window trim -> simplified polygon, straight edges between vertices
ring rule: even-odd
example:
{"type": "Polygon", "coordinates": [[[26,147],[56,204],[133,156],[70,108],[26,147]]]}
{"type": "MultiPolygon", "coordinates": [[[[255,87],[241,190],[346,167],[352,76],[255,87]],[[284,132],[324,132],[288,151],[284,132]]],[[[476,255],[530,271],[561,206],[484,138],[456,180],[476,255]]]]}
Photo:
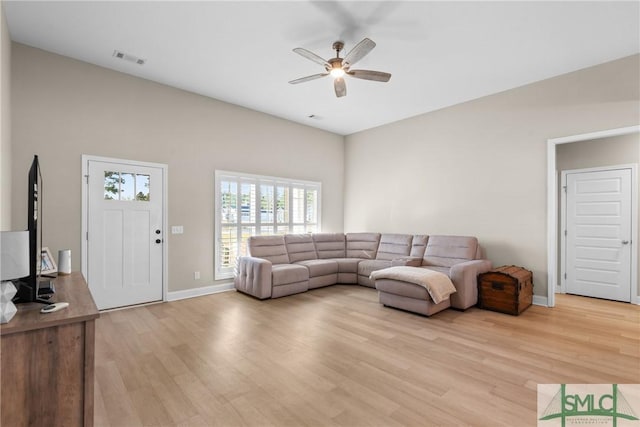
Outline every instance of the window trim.
{"type": "MultiPolygon", "coordinates": [[[[262,224],[260,212],[260,201],[261,191],[260,186],[267,183],[274,186],[274,206],[277,200],[277,186],[286,185],[289,190],[289,220],[287,224],[291,233],[294,226],[300,226],[315,225],[317,232],[321,231],[322,191],[322,182],[253,174],[231,171],[215,170],[214,187],[214,274],[215,280],[234,278],[234,268],[222,267],[220,255],[222,223],[221,200],[222,196],[220,186],[222,180],[233,181],[237,183],[237,199],[238,207],[236,211],[238,232],[244,227],[256,227],[256,231],[259,235],[262,224]],[[316,221],[307,223],[307,209],[306,196],[303,205],[303,222],[293,222],[293,188],[304,187],[306,195],[307,188],[317,190],[316,221]],[[249,182],[256,185],[256,205],[257,209],[255,222],[243,224],[241,220],[241,186],[242,182],[249,182]]],[[[276,232],[278,226],[276,209],[274,209],[273,216],[274,221],[265,227],[273,225],[276,232]]]]}

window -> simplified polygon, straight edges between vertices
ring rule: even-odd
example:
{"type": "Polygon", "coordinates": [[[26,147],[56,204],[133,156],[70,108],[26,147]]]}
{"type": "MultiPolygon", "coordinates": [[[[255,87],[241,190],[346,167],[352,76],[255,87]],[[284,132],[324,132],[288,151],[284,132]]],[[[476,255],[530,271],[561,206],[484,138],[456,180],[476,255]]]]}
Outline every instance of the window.
{"type": "Polygon", "coordinates": [[[268,235],[292,233],[308,233],[320,231],[321,183],[274,177],[262,176],[222,171],[215,171],[215,213],[216,219],[215,278],[220,279],[232,277],[237,257],[247,255],[247,238],[253,235],[268,235]]]}
{"type": "Polygon", "coordinates": [[[150,175],[144,174],[136,174],[127,172],[105,171],[104,184],[104,196],[105,200],[135,201],[150,201],[149,189],[150,175]]]}

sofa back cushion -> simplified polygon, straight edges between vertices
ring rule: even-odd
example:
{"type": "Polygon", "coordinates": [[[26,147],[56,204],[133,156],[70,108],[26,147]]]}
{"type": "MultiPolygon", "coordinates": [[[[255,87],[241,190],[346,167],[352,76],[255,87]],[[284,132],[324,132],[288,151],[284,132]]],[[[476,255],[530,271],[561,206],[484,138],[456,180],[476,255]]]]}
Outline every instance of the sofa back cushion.
{"type": "Polygon", "coordinates": [[[263,258],[269,261],[273,264],[285,264],[290,263],[285,244],[284,236],[250,236],[247,245],[248,245],[249,255],[253,257],[263,258]]]}
{"type": "Polygon", "coordinates": [[[380,233],[346,233],[346,252],[347,258],[352,258],[375,259],[380,239],[380,233]]]}
{"type": "Polygon", "coordinates": [[[423,258],[424,256],[428,239],[428,235],[413,235],[411,250],[410,255],[412,257],[423,258]]]}
{"type": "Polygon", "coordinates": [[[286,248],[291,263],[302,261],[317,259],[317,255],[311,234],[288,234],[284,236],[286,248]]]}
{"type": "Polygon", "coordinates": [[[346,254],[345,235],[342,233],[316,233],[312,235],[318,259],[339,258],[345,258],[346,254]]]}
{"type": "Polygon", "coordinates": [[[376,258],[378,260],[392,260],[397,258],[409,256],[410,254],[413,237],[412,235],[402,234],[382,234],[380,238],[380,243],[377,251],[376,258]]]}
{"type": "Polygon", "coordinates": [[[484,254],[482,248],[478,242],[475,257],[476,260],[479,260],[484,259],[484,254]]]}
{"type": "Polygon", "coordinates": [[[422,264],[426,266],[450,267],[456,264],[472,260],[476,258],[478,243],[476,237],[460,236],[429,236],[422,264]]]}

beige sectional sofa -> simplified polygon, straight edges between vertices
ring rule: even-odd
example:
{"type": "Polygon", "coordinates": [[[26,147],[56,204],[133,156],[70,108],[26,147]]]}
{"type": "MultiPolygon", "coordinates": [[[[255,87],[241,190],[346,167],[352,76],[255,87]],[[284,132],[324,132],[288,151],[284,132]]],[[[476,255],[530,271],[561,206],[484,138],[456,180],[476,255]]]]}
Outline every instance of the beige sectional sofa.
{"type": "Polygon", "coordinates": [[[428,315],[452,306],[459,309],[465,309],[477,304],[477,274],[491,270],[491,261],[481,259],[481,250],[475,237],[366,233],[316,233],[312,234],[292,234],[276,236],[253,236],[248,239],[249,256],[239,258],[234,282],[237,290],[261,299],[282,297],[333,284],[356,284],[376,288],[380,294],[380,302],[385,305],[428,315]],[[393,266],[409,266],[442,272],[450,278],[457,291],[446,301],[434,305],[424,287],[398,280],[383,279],[374,281],[369,278],[371,272],[393,266]]]}

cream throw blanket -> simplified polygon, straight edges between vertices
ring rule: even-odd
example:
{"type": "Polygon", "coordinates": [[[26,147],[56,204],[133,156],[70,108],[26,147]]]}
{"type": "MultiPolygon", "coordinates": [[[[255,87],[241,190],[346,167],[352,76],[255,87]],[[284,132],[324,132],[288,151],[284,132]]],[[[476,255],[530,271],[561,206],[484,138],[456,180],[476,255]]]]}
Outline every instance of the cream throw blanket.
{"type": "Polygon", "coordinates": [[[379,279],[392,279],[416,284],[425,287],[432,300],[437,304],[447,299],[451,294],[456,292],[456,289],[448,276],[443,273],[423,268],[407,266],[396,266],[374,271],[370,275],[370,279],[374,280],[379,279]]]}

